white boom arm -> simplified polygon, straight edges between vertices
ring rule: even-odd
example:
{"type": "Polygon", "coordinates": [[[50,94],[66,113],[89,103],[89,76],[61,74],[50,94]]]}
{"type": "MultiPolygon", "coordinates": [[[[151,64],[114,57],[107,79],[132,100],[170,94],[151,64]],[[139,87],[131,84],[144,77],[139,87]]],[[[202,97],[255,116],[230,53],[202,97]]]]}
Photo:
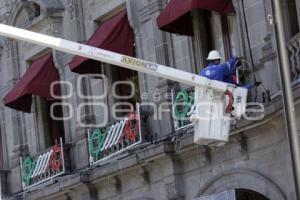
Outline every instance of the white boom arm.
{"type": "Polygon", "coordinates": [[[213,88],[214,90],[226,92],[228,84],[218,81],[212,80],[187,72],[162,65],[127,56],[86,45],[42,34],[14,27],[8,25],[0,24],[0,35],[20,40],[55,49],[64,52],[85,57],[107,63],[123,67],[153,75],[187,84],[196,87],[206,87],[213,88]]]}
{"type": "Polygon", "coordinates": [[[218,81],[208,79],[195,74],[176,69],[155,63],[139,59],[108,51],[94,47],[42,34],[26,30],[3,24],[0,24],[0,35],[47,47],[64,52],[92,59],[130,69],[179,82],[195,87],[195,105],[197,105],[193,115],[191,117],[195,123],[195,134],[194,141],[197,143],[204,143],[215,140],[220,141],[227,141],[228,137],[230,123],[228,117],[231,113],[225,112],[225,103],[226,99],[223,94],[226,92],[232,94],[229,102],[234,100],[233,105],[235,108],[234,112],[235,116],[240,116],[245,113],[246,100],[247,96],[247,90],[233,85],[218,81]],[[221,114],[222,116],[216,118],[215,114],[221,114]],[[220,111],[216,105],[221,105],[221,109],[220,111]],[[204,102],[207,103],[204,105],[198,105],[204,102]],[[202,120],[203,114],[206,119],[202,120]],[[212,105],[207,105],[208,103],[212,105]]]}

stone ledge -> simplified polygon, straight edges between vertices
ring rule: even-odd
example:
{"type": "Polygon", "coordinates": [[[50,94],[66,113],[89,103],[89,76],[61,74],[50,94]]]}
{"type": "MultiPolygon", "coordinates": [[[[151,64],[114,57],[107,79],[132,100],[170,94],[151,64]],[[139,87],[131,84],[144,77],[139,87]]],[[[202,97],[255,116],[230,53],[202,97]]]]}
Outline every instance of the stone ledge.
{"type": "MultiPolygon", "coordinates": [[[[58,196],[69,192],[73,188],[81,186],[85,187],[87,183],[96,183],[109,176],[117,175],[120,171],[140,166],[159,158],[161,158],[171,153],[176,153],[175,142],[169,142],[171,136],[153,144],[147,143],[130,150],[125,154],[121,154],[106,164],[101,166],[100,165],[88,168],[86,170],[80,171],[75,174],[58,177],[22,193],[31,199],[41,199],[46,196],[58,196]]],[[[231,136],[253,127],[263,125],[278,115],[282,114],[282,106],[281,95],[277,95],[270,103],[265,104],[266,108],[266,118],[262,121],[256,122],[256,123],[243,120],[237,123],[237,128],[231,130],[231,136]]],[[[187,129],[185,137],[180,138],[181,148],[183,151],[192,149],[198,146],[193,144],[192,134],[187,129]]],[[[294,88],[294,93],[297,104],[300,102],[300,85],[296,84],[294,88]]],[[[176,135],[176,133],[172,133],[171,135],[176,135]]],[[[15,194],[16,196],[21,194],[15,194]]]]}
{"type": "Polygon", "coordinates": [[[158,144],[148,144],[145,148],[141,149],[137,149],[131,152],[131,154],[124,158],[118,160],[118,157],[113,161],[103,166],[97,166],[89,168],[85,170],[80,171],[75,174],[67,175],[55,178],[49,181],[36,186],[28,190],[18,194],[14,194],[15,197],[22,194],[31,199],[42,199],[45,197],[53,197],[62,195],[68,193],[72,189],[78,187],[86,187],[86,184],[99,182],[107,176],[117,174],[122,170],[136,167],[151,161],[168,154],[174,152],[174,145],[170,143],[166,142],[162,142],[158,144]],[[115,164],[118,163],[118,165],[115,164]]]}

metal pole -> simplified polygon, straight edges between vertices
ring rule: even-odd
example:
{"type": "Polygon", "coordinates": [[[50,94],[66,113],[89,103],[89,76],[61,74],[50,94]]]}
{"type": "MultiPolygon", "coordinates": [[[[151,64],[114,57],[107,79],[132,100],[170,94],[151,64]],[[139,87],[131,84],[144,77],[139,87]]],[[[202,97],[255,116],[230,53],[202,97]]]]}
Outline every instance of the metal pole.
{"type": "Polygon", "coordinates": [[[276,35],[277,39],[280,62],[279,66],[281,78],[283,100],[285,117],[288,134],[288,137],[292,162],[293,174],[294,172],[295,193],[296,199],[299,200],[300,198],[299,194],[300,178],[300,163],[299,140],[297,128],[296,123],[295,113],[295,109],[293,95],[291,83],[289,63],[284,30],[282,14],[280,0],[272,0],[273,4],[273,8],[275,17],[275,23],[276,35]]]}

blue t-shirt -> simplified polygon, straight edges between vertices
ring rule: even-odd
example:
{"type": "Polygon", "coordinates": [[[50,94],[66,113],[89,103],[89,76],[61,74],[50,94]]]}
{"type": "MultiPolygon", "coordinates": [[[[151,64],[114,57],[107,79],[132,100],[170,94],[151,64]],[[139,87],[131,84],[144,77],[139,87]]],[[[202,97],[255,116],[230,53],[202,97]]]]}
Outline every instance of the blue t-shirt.
{"type": "Polygon", "coordinates": [[[231,77],[236,71],[236,67],[238,60],[236,57],[232,57],[226,63],[217,65],[211,63],[206,67],[202,70],[201,69],[200,75],[212,80],[216,80],[224,82],[236,84],[235,82],[231,82],[233,81],[231,77]]]}
{"type": "MultiPolygon", "coordinates": [[[[233,81],[232,75],[234,75],[235,74],[238,60],[236,57],[231,57],[226,63],[217,65],[211,63],[200,72],[200,76],[203,76],[207,78],[212,80],[216,80],[228,83],[237,85],[236,81],[234,79],[233,81]]],[[[250,84],[246,85],[239,85],[247,89],[251,89],[255,87],[255,84],[250,84]]]]}

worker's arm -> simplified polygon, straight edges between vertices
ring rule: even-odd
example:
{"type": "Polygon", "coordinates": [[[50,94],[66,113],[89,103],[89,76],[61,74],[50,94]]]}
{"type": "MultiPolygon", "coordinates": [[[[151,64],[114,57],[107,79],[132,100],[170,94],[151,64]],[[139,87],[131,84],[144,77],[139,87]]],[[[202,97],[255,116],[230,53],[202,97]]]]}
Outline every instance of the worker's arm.
{"type": "Polygon", "coordinates": [[[227,76],[229,75],[225,76],[223,81],[227,83],[228,83],[232,84],[237,85],[237,83],[235,79],[234,79],[232,75],[227,76]]]}
{"type": "Polygon", "coordinates": [[[243,87],[249,90],[250,90],[261,85],[261,82],[255,82],[255,83],[243,85],[239,84],[238,86],[243,87]]]}
{"type": "MultiPolygon", "coordinates": [[[[223,76],[230,77],[236,73],[236,69],[238,65],[239,60],[238,59],[237,57],[233,57],[229,59],[226,63],[219,65],[220,68],[218,69],[225,75],[223,76]]],[[[222,81],[229,82],[225,80],[224,80],[222,81]]]]}
{"type": "Polygon", "coordinates": [[[238,85],[245,88],[249,90],[253,89],[253,87],[254,89],[256,85],[254,84],[249,84],[245,85],[238,85]]]}

